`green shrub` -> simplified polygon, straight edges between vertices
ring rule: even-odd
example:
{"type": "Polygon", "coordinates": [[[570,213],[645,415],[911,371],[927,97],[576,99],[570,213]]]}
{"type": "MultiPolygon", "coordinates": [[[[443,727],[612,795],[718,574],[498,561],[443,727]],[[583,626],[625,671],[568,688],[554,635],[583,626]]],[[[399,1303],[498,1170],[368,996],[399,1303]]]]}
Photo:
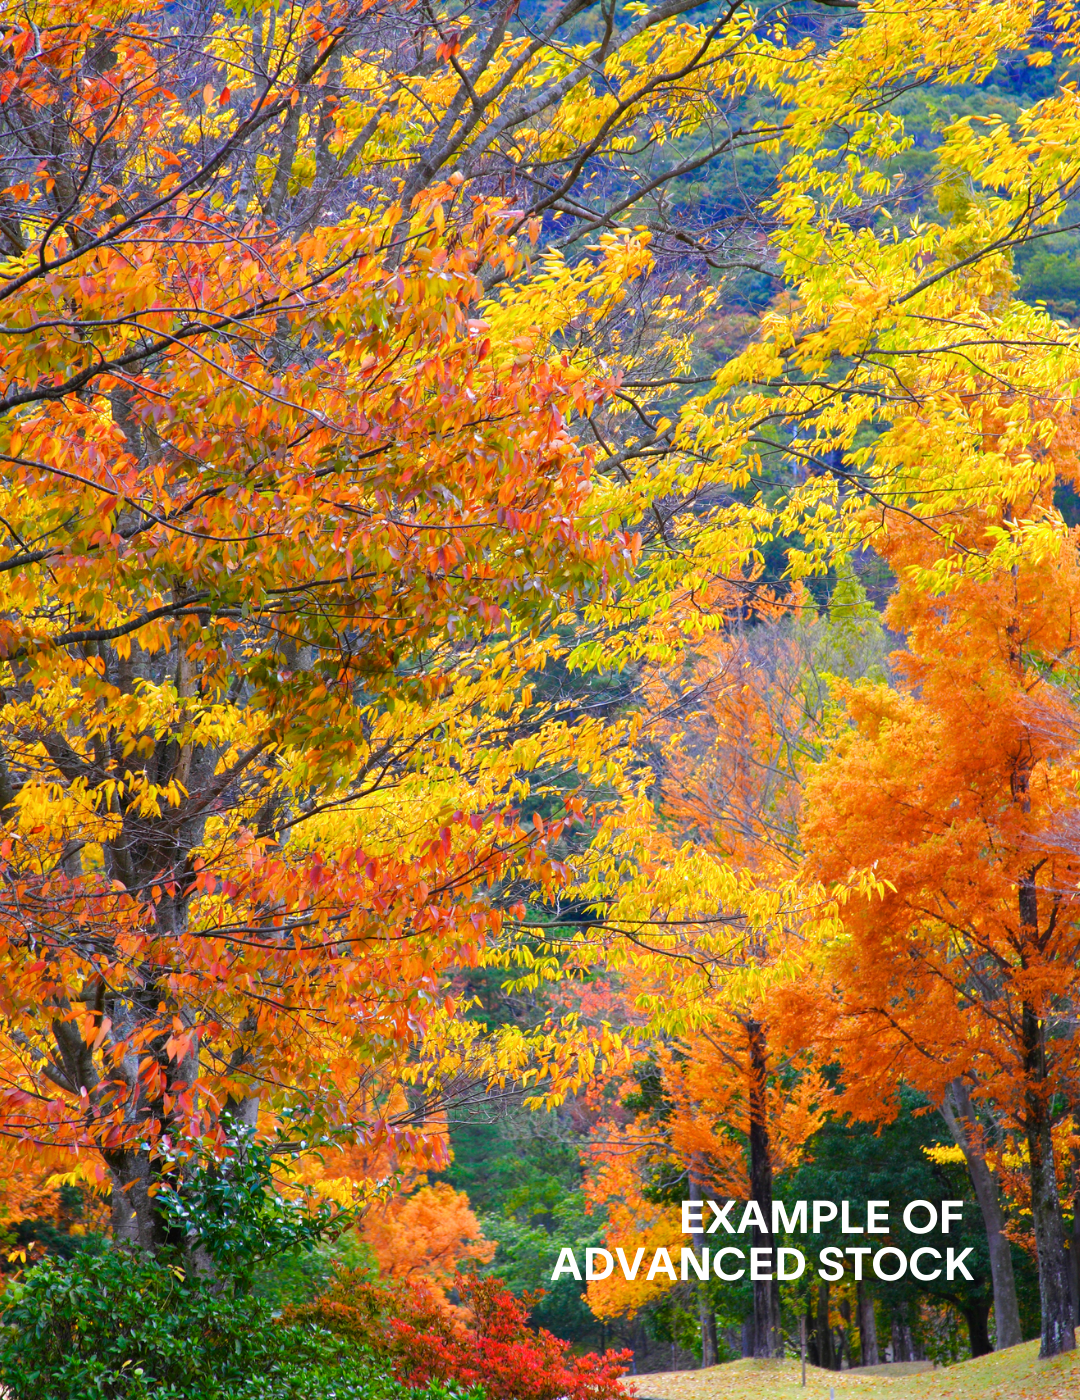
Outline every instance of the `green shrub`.
{"type": "Polygon", "coordinates": [[[227,1291],[215,1292],[204,1280],[187,1278],[180,1268],[111,1246],[98,1254],[46,1262],[29,1272],[24,1283],[10,1286],[0,1305],[0,1380],[13,1400],[229,1400],[425,1400],[455,1400],[464,1391],[437,1385],[411,1392],[378,1369],[371,1358],[319,1328],[278,1323],[264,1300],[227,1291]]]}

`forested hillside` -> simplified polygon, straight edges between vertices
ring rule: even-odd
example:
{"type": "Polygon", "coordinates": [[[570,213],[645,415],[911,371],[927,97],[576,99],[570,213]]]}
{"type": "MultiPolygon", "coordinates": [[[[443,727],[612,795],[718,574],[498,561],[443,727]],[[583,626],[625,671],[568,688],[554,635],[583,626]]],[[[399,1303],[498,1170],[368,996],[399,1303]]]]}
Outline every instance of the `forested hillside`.
{"type": "Polygon", "coordinates": [[[0,828],[0,1382],[15,1400],[108,1397],[625,1400],[624,1374],[802,1355],[824,1370],[975,1357],[1037,1338],[1043,1359],[1074,1350],[1080,1314],[1080,540],[1080,69],[1080,8],[1066,0],[802,0],[758,6],[718,0],[318,0],[31,3],[0,9],[0,828]]]}

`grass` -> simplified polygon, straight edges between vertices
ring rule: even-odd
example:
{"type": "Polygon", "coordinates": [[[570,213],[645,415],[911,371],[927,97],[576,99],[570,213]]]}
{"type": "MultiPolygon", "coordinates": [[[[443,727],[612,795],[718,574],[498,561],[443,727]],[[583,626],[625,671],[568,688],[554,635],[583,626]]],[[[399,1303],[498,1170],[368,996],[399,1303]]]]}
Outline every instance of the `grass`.
{"type": "Polygon", "coordinates": [[[800,1386],[800,1362],[742,1360],[695,1372],[659,1373],[627,1378],[627,1383],[642,1400],[801,1400],[828,1400],[831,1387],[837,1400],[1076,1400],[1080,1393],[1080,1350],[1043,1361],[1038,1358],[1039,1341],[1032,1341],[1004,1351],[936,1370],[915,1371],[902,1366],[839,1372],[824,1371],[808,1365],[806,1389],[800,1386]]]}

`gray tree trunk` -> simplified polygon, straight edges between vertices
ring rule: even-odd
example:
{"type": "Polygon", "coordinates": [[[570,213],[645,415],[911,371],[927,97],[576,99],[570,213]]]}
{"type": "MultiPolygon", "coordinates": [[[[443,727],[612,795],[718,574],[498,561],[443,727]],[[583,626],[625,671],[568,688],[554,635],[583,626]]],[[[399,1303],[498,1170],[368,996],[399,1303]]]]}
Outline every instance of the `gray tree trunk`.
{"type": "Polygon", "coordinates": [[[993,1287],[996,1336],[995,1350],[1002,1350],[1020,1343],[1022,1338],[1010,1243],[1004,1232],[1005,1219],[995,1179],[989,1168],[981,1145],[979,1127],[967,1088],[962,1079],[956,1078],[948,1087],[941,1106],[941,1113],[957,1145],[963,1152],[982,1215],[987,1237],[993,1287]]]}
{"type": "MultiPolygon", "coordinates": [[[[1073,1186],[1073,1226],[1070,1244],[1070,1258],[1071,1268],[1070,1275],[1074,1323],[1080,1326],[1080,1150],[1074,1149],[1072,1156],[1073,1186]]],[[[1074,1114],[1074,1133],[1080,1134],[1080,1114],[1074,1114]]]]}
{"type": "Polygon", "coordinates": [[[861,1360],[863,1366],[876,1366],[880,1363],[874,1299],[867,1281],[858,1281],[857,1288],[858,1322],[860,1337],[861,1360]]]}
{"type": "Polygon", "coordinates": [[[1024,1117],[1030,1164],[1031,1206],[1038,1262],[1041,1311],[1041,1336],[1040,1357],[1048,1357],[1076,1349],[1069,1270],[1052,1138],[1052,1121],[1047,1087],[1045,1034],[1043,1025],[1033,1006],[1024,1002],[1022,1012],[1025,1074],[1024,1117]]]}
{"type": "Polygon", "coordinates": [[[819,1359],[817,1364],[824,1369],[835,1369],[833,1341],[830,1320],[830,1291],[828,1282],[823,1280],[818,1283],[816,1336],[819,1359]]]}
{"type": "Polygon", "coordinates": [[[906,1362],[914,1359],[914,1348],[911,1330],[908,1320],[908,1304],[905,1302],[892,1305],[890,1312],[892,1360],[896,1362],[906,1362]]]}
{"type": "MultiPolygon", "coordinates": [[[[775,1264],[775,1237],[772,1232],[773,1187],[767,1105],[767,1043],[764,1025],[752,1019],[746,1023],[749,1054],[749,1155],[751,1199],[759,1204],[767,1229],[752,1226],[751,1247],[772,1249],[775,1264]]],[[[753,1281],[754,1317],[754,1357],[769,1358],[783,1355],[783,1341],[781,1332],[778,1283],[773,1279],[753,1281]]]]}

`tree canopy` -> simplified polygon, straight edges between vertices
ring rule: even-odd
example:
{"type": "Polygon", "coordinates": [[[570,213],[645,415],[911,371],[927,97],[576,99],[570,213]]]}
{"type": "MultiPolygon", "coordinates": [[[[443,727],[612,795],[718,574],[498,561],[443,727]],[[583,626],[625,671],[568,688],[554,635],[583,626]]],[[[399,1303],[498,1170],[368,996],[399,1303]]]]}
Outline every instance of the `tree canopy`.
{"type": "MultiPolygon", "coordinates": [[[[469,1114],[533,1112],[563,1125],[598,1231],[638,1225],[674,1239],[676,1202],[711,1192],[771,1207],[835,1136],[939,1111],[983,1211],[987,1265],[968,1317],[973,1346],[1020,1339],[1009,1229],[1037,1258],[1043,1355],[1072,1349],[1080,1301],[1077,991],[1076,404],[1080,342],[1068,300],[1076,220],[1078,7],[1022,0],[817,0],[755,9],[732,0],[431,5],[413,0],[144,4],[59,1],[4,11],[0,44],[0,1114],[12,1221],[59,1187],[109,1194],[113,1237],[165,1258],[181,1228],[165,1203],[262,1149],[343,1214],[368,1211],[362,1233],[388,1278],[415,1255],[438,1290],[493,1252],[466,1197],[444,1179],[469,1114]]],[[[782,1351],[787,1293],[769,1279],[747,1300],[755,1355],[782,1351]]],[[[589,1289],[597,1318],[653,1305],[665,1288],[589,1289]]],[[[864,1361],[877,1354],[873,1298],[854,1296],[864,1361]]],[[[716,1298],[699,1288],[700,1346],[716,1358],[716,1298]]],[[[831,1357],[827,1295],[814,1346],[831,1357]]]]}

